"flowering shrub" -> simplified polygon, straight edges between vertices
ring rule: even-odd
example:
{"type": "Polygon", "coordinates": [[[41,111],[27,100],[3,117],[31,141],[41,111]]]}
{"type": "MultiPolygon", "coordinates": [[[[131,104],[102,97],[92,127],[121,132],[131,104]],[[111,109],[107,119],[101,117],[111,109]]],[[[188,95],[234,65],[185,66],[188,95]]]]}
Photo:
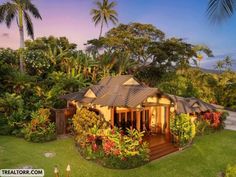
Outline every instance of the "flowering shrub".
{"type": "Polygon", "coordinates": [[[205,114],[204,112],[203,118],[204,120],[209,121],[210,124],[213,129],[219,129],[224,128],[225,125],[224,120],[225,122],[227,115],[228,117],[228,113],[226,112],[206,112],[205,114]]]}
{"type": "Polygon", "coordinates": [[[46,72],[50,67],[51,66],[49,61],[50,61],[44,52],[40,50],[37,50],[29,51],[28,50],[24,52],[24,55],[26,66],[27,69],[29,74],[34,75],[40,75],[46,72]]]}
{"type": "Polygon", "coordinates": [[[196,128],[194,123],[191,120],[191,116],[190,116],[187,114],[179,114],[181,115],[176,115],[176,116],[170,119],[170,127],[172,134],[174,134],[178,141],[179,146],[183,146],[191,142],[195,136],[196,132],[196,128]]]}
{"type": "Polygon", "coordinates": [[[107,128],[108,126],[108,124],[102,116],[96,114],[96,113],[85,108],[79,108],[81,109],[77,109],[77,111],[72,120],[75,131],[76,137],[75,137],[78,144],[83,145],[87,136],[87,134],[91,128],[92,128],[95,126],[99,129],[107,128]]]}
{"type": "Polygon", "coordinates": [[[227,113],[229,112],[206,112],[195,121],[196,127],[197,136],[198,135],[202,135],[207,134],[213,131],[223,129],[225,127],[225,123],[224,122],[229,114],[227,113]]]}
{"type": "Polygon", "coordinates": [[[134,129],[135,130],[127,130],[127,136],[121,130],[117,128],[111,129],[99,129],[95,126],[95,127],[91,128],[87,136],[86,140],[86,144],[81,150],[82,155],[89,159],[95,159],[104,166],[112,168],[133,168],[141,165],[146,163],[149,159],[149,151],[148,144],[142,141],[143,134],[134,129]]]}
{"type": "Polygon", "coordinates": [[[212,126],[212,127],[217,128],[219,127],[220,123],[220,119],[221,113],[219,112],[206,112],[205,114],[204,112],[203,118],[208,121],[209,121],[212,126]]]}
{"type": "Polygon", "coordinates": [[[38,142],[44,142],[56,139],[56,130],[55,123],[51,123],[49,119],[50,111],[49,109],[40,109],[37,111],[32,113],[32,119],[30,123],[25,126],[24,131],[24,136],[27,141],[38,142]]]}

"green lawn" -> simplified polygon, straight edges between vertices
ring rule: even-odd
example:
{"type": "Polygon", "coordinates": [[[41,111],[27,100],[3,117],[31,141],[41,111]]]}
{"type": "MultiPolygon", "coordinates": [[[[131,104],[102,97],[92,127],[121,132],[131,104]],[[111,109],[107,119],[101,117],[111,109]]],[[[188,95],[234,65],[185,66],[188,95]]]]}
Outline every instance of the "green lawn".
{"type": "Polygon", "coordinates": [[[104,168],[92,162],[86,161],[80,156],[75,147],[72,139],[62,139],[52,142],[41,144],[30,143],[18,138],[6,136],[0,136],[0,168],[15,168],[27,165],[31,165],[35,168],[41,168],[45,169],[46,177],[53,177],[53,169],[55,165],[59,166],[59,169],[64,172],[68,163],[71,164],[72,172],[72,177],[125,177],[202,177],[216,177],[220,171],[224,170],[228,163],[236,164],[236,132],[225,130],[223,131],[201,137],[196,138],[194,145],[184,151],[175,153],[161,159],[152,162],[144,166],[135,169],[127,170],[116,170],[104,168]],[[47,158],[43,156],[44,152],[49,152],[56,152],[56,156],[51,158],[47,158]]]}

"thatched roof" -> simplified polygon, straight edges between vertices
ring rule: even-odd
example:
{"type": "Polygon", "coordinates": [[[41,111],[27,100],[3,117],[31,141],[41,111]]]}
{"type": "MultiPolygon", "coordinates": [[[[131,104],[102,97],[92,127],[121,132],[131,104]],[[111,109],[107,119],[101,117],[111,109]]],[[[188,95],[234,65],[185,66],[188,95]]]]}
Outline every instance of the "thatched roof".
{"type": "Polygon", "coordinates": [[[75,100],[80,102],[81,103],[89,103],[98,104],[103,106],[130,107],[135,107],[143,102],[147,97],[155,95],[159,92],[157,88],[151,88],[140,84],[130,75],[120,75],[122,76],[117,76],[113,77],[111,76],[103,79],[96,85],[94,85],[85,90],[85,91],[73,93],[62,96],[60,97],[67,100],[75,100]],[[86,97],[86,93],[90,90],[93,94],[94,92],[95,97],[86,97]],[[130,79],[133,81],[133,84],[127,83],[130,79]]]}

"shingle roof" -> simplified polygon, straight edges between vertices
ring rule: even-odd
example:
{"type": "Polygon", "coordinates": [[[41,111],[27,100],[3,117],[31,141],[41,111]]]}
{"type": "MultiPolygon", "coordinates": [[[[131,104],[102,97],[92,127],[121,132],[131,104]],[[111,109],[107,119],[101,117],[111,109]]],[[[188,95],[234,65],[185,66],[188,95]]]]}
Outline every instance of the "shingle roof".
{"type": "Polygon", "coordinates": [[[152,96],[158,93],[158,92],[157,88],[151,88],[146,86],[138,85],[123,85],[125,82],[132,78],[134,78],[130,75],[120,75],[122,76],[108,77],[107,77],[101,80],[98,84],[99,85],[94,85],[88,88],[87,90],[91,89],[96,96],[96,98],[92,98],[84,97],[85,92],[77,92],[60,97],[67,100],[76,100],[82,103],[89,103],[98,104],[104,106],[114,106],[119,107],[117,106],[128,107],[135,107],[143,102],[147,97],[152,96]]]}
{"type": "Polygon", "coordinates": [[[173,95],[169,95],[172,100],[174,101],[177,106],[177,111],[176,109],[177,114],[184,113],[193,113],[197,112],[198,113],[208,111],[212,111],[216,109],[213,105],[207,103],[199,99],[195,98],[186,98],[173,95]]]}

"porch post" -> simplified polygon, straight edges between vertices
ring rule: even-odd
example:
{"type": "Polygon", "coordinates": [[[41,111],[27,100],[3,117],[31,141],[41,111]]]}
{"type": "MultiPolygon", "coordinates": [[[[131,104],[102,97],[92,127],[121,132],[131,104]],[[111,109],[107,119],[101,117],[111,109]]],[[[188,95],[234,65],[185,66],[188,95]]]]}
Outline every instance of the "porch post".
{"type": "Polygon", "coordinates": [[[160,133],[162,132],[161,124],[162,126],[161,121],[161,112],[162,114],[161,110],[161,106],[158,106],[157,109],[158,110],[157,115],[158,119],[157,128],[157,132],[160,133]]]}
{"type": "Polygon", "coordinates": [[[133,109],[131,109],[131,127],[130,127],[132,131],[133,129],[133,109]]]}
{"type": "MultiPolygon", "coordinates": [[[[146,132],[144,125],[145,127],[145,118],[146,120],[145,113],[145,109],[143,109],[142,115],[143,113],[142,118],[142,126],[141,124],[143,131],[145,130],[146,132]]],[[[146,126],[146,128],[147,128],[147,127],[146,126]]]]}
{"type": "Polygon", "coordinates": [[[139,132],[140,130],[140,111],[139,110],[135,113],[137,114],[136,117],[137,118],[136,121],[136,127],[139,132]]]}
{"type": "Polygon", "coordinates": [[[166,126],[167,124],[165,131],[166,139],[169,140],[170,140],[170,106],[166,106],[166,126]]]}
{"type": "Polygon", "coordinates": [[[111,107],[111,128],[114,128],[114,114],[115,110],[114,112],[114,107],[111,107]]]}

